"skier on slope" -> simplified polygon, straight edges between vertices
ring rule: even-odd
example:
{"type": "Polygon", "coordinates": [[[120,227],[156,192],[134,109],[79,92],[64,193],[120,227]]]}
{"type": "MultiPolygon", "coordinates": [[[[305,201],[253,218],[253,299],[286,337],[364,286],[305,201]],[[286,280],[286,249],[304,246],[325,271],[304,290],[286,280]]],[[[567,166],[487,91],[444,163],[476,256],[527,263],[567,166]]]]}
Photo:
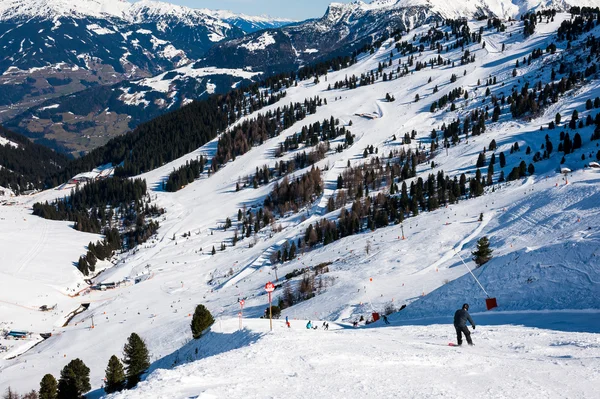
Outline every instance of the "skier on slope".
{"type": "Polygon", "coordinates": [[[466,302],[462,308],[456,311],[454,317],[454,325],[456,330],[458,345],[462,345],[462,334],[464,334],[467,342],[469,345],[473,345],[470,332],[467,326],[467,321],[469,321],[473,329],[476,328],[475,324],[472,319],[468,312],[469,306],[466,302]]]}
{"type": "Polygon", "coordinates": [[[311,329],[313,328],[311,320],[310,322],[309,320],[306,326],[307,329],[311,329]]]}

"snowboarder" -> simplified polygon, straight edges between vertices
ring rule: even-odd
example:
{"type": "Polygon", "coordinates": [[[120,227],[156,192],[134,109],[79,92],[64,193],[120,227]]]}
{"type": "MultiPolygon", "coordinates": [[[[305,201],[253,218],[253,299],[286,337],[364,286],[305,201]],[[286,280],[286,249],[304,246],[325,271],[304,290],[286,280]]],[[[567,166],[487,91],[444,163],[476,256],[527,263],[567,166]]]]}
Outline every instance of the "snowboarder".
{"type": "Polygon", "coordinates": [[[466,302],[462,307],[462,308],[456,311],[454,317],[454,324],[457,336],[458,346],[462,345],[462,334],[464,334],[467,342],[469,345],[473,345],[470,332],[467,326],[467,321],[469,321],[473,329],[476,328],[475,324],[472,319],[468,312],[469,306],[466,302]]]}
{"type": "Polygon", "coordinates": [[[309,320],[306,326],[307,329],[312,329],[312,322],[310,321],[309,320]]]}
{"type": "Polygon", "coordinates": [[[390,324],[386,315],[383,315],[383,320],[385,324],[390,324]]]}
{"type": "Polygon", "coordinates": [[[286,316],[285,322],[288,328],[292,328],[291,327],[288,316],[286,316]]]}

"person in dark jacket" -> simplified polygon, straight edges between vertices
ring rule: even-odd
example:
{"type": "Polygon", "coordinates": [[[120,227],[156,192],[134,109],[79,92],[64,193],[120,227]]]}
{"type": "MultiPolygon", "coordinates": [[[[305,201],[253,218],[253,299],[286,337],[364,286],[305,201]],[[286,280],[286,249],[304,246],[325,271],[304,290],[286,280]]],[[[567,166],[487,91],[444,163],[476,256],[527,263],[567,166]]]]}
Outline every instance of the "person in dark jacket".
{"type": "Polygon", "coordinates": [[[467,320],[471,324],[473,329],[476,328],[475,324],[472,319],[468,312],[469,305],[465,303],[462,308],[456,311],[454,317],[454,325],[456,330],[458,345],[462,345],[462,334],[464,334],[467,342],[469,345],[473,345],[470,332],[467,326],[467,320]]]}

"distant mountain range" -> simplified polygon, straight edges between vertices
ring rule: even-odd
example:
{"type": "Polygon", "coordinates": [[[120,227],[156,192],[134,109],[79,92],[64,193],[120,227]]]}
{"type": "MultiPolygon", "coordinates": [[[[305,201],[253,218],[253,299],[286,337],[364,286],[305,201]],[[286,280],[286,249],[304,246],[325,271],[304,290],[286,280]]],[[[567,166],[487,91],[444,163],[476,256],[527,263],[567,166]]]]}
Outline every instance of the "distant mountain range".
{"type": "Polygon", "coordinates": [[[259,29],[279,27],[292,21],[232,14],[228,12],[192,9],[167,3],[148,1],[129,2],[121,0],[0,0],[0,122],[46,99],[72,93],[97,85],[113,84],[120,81],[150,76],[185,65],[202,57],[210,47],[219,41],[242,36],[259,29]]]}
{"type": "Polygon", "coordinates": [[[568,9],[572,5],[596,5],[597,0],[460,0],[450,2],[443,0],[375,0],[370,3],[358,1],[347,4],[332,3],[321,18],[296,23],[264,17],[252,17],[223,11],[197,10],[165,3],[142,1],[133,4],[120,0],[0,0],[0,28],[6,32],[0,36],[0,47],[5,49],[0,65],[0,119],[10,128],[62,151],[76,153],[89,150],[151,118],[216,92],[227,92],[230,88],[273,73],[287,71],[337,55],[348,55],[365,44],[369,44],[383,32],[407,31],[427,23],[447,19],[489,17],[516,18],[528,10],[545,8],[568,9]]]}

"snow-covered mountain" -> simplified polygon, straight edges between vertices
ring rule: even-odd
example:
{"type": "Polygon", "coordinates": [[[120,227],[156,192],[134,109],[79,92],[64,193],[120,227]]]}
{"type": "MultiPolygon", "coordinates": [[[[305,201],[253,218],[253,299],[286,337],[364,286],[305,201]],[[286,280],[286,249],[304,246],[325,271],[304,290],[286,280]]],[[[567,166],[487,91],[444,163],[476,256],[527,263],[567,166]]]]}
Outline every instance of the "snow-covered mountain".
{"type": "MultiPolygon", "coordinates": [[[[525,21],[475,19],[426,23],[401,36],[384,38],[357,54],[355,62],[299,78],[290,78],[184,107],[146,124],[81,160],[92,165],[59,186],[30,196],[4,197],[0,220],[0,330],[32,333],[23,339],[0,338],[0,392],[10,386],[22,393],[37,387],[46,372],[58,377],[69,360],[79,358],[90,368],[91,397],[103,397],[102,382],[110,356],[122,357],[124,344],[132,331],[142,336],[151,354],[149,372],[138,387],[112,396],[129,398],[278,397],[303,398],[313,393],[327,397],[576,397],[595,399],[598,395],[600,252],[600,71],[600,26],[597,13],[547,13],[525,21]],[[145,219],[122,215],[130,206],[84,208],[73,222],[49,211],[47,220],[31,214],[32,206],[68,197],[72,188],[105,185],[115,164],[114,174],[145,180],[149,199],[166,212],[148,216],[161,224],[146,241],[97,263],[94,275],[85,276],[74,265],[102,236],[75,230],[72,224],[91,217],[128,235],[145,219]],[[456,339],[451,315],[466,301],[477,324],[474,348],[447,348],[456,339]],[[202,338],[193,340],[189,326],[196,304],[204,304],[217,320],[202,338]],[[264,317],[268,301],[264,286],[274,281],[273,303],[284,308],[271,333],[264,317]],[[487,236],[492,255],[484,264],[473,254],[484,242],[487,236]],[[487,296],[497,298],[498,308],[486,311],[487,296]],[[374,314],[389,313],[389,325],[374,320],[374,314]],[[245,300],[240,328],[240,298],[245,300]],[[304,328],[310,319],[318,330],[304,328]]],[[[118,95],[167,91],[169,85],[216,70],[186,67],[131,83],[140,86],[128,93],[113,86],[118,95]]],[[[252,41],[238,43],[250,52],[275,48],[285,29],[259,32],[252,41]]],[[[53,114],[62,105],[48,103],[38,117],[73,118],[69,113],[53,114]]],[[[242,79],[257,71],[230,69],[242,79]]]]}
{"type": "MultiPolygon", "coordinates": [[[[339,55],[347,56],[386,32],[410,30],[430,22],[440,22],[447,18],[475,18],[486,15],[513,18],[528,10],[552,7],[561,10],[580,3],[569,0],[483,0],[450,2],[435,0],[379,0],[371,2],[332,3],[321,18],[242,35],[242,29],[246,32],[287,22],[264,17],[251,17],[223,11],[197,10],[164,3],[145,1],[130,3],[86,0],[70,9],[71,0],[36,1],[32,3],[10,0],[6,4],[17,4],[10,12],[13,19],[33,18],[46,27],[31,29],[31,23],[18,25],[0,38],[0,45],[4,40],[15,55],[4,60],[6,66],[13,65],[0,79],[0,104],[0,118],[13,129],[34,138],[45,137],[54,148],[69,151],[87,151],[151,118],[214,92],[224,92],[241,81],[240,75],[251,75],[253,79],[276,72],[288,72],[300,66],[339,55]],[[23,64],[38,66],[48,57],[55,67],[40,71],[31,67],[25,75],[14,67],[23,64]],[[104,88],[90,88],[93,85],[114,83],[124,78],[135,82],[122,84],[109,96],[104,88]],[[161,90],[146,85],[139,79],[161,80],[161,90]],[[30,30],[42,32],[31,39],[22,38],[26,26],[30,30]],[[83,18],[99,18],[84,26],[70,14],[83,18]],[[71,98],[47,99],[88,88],[71,98]],[[81,135],[98,138],[82,145],[81,135]],[[35,108],[29,100],[33,94],[40,101],[35,108]],[[73,125],[69,112],[78,115],[77,125],[73,125]],[[86,102],[93,106],[84,108],[72,106],[86,102]],[[53,18],[65,19],[58,27],[53,18]],[[184,65],[198,59],[191,68],[184,65]],[[102,101],[86,101],[91,96],[102,101]],[[97,70],[96,74],[87,73],[88,69],[97,70]],[[215,72],[211,76],[199,70],[215,72]],[[77,32],[60,34],[64,30],[77,32]],[[11,92],[3,96],[3,89],[11,92]],[[238,71],[231,75],[226,71],[238,71]],[[45,79],[50,74],[51,82],[45,79]]],[[[599,0],[583,0],[583,4],[598,4],[599,0]]],[[[7,15],[9,6],[2,12],[7,15]]]]}
{"type": "Polygon", "coordinates": [[[147,22],[151,20],[170,20],[189,25],[196,25],[200,23],[219,25],[219,21],[238,21],[242,25],[247,20],[247,26],[256,30],[269,27],[277,27],[293,22],[292,20],[262,16],[251,16],[243,14],[238,14],[223,10],[196,9],[164,2],[149,0],[129,1],[123,0],[3,0],[0,3],[0,20],[16,20],[27,21],[31,19],[54,19],[67,17],[76,18],[116,18],[137,23],[147,22]]]}
{"type": "Polygon", "coordinates": [[[440,0],[374,0],[370,2],[354,1],[350,3],[331,3],[323,17],[265,33],[261,32],[221,42],[212,48],[199,64],[232,67],[251,67],[255,70],[268,71],[280,71],[322,59],[337,53],[349,52],[373,40],[373,34],[387,30],[390,33],[396,30],[405,31],[418,27],[428,22],[452,19],[485,17],[516,18],[527,11],[551,8],[559,10],[567,10],[572,6],[598,6],[600,2],[596,0],[460,0],[453,1],[440,0]],[[260,41],[267,37],[273,38],[267,42],[260,41]]]}
{"type": "Polygon", "coordinates": [[[85,68],[84,56],[95,59],[104,64],[111,65],[116,72],[122,72],[128,63],[146,72],[155,72],[170,66],[176,66],[183,60],[196,58],[203,54],[212,44],[223,39],[243,35],[243,31],[203,11],[161,2],[143,1],[132,3],[121,0],[35,0],[31,1],[1,0],[0,5],[0,21],[6,31],[1,37],[0,46],[4,47],[4,56],[0,63],[0,73],[10,68],[26,69],[64,63],[85,68]]]}
{"type": "Polygon", "coordinates": [[[265,15],[257,16],[251,16],[244,14],[238,14],[225,10],[213,10],[203,9],[202,11],[219,19],[237,27],[248,33],[254,32],[260,30],[280,27],[298,22],[290,19],[282,18],[276,18],[265,15]]]}
{"type": "Polygon", "coordinates": [[[253,17],[195,9],[162,2],[144,0],[132,3],[121,0],[0,0],[0,118],[1,122],[46,99],[82,90],[90,86],[112,84],[125,79],[136,79],[153,75],[185,65],[202,57],[211,46],[222,40],[241,36],[256,29],[278,27],[287,22],[265,17],[253,17]]]}
{"type": "Polygon", "coordinates": [[[122,0],[0,0],[0,22],[6,32],[0,36],[0,46],[4,49],[0,67],[0,73],[10,69],[26,69],[56,64],[60,62],[86,67],[83,57],[96,58],[102,63],[111,65],[117,72],[121,72],[127,63],[147,72],[155,72],[168,66],[178,66],[183,60],[199,58],[213,43],[261,28],[278,27],[286,22],[266,17],[252,17],[208,10],[194,9],[162,2],[144,0],[132,3],[122,0]],[[248,31],[235,25],[246,25],[248,31]],[[227,20],[237,21],[231,25],[227,20]]]}
{"type": "Polygon", "coordinates": [[[263,73],[231,68],[195,67],[192,63],[151,77],[123,81],[113,85],[96,85],[75,93],[47,100],[22,112],[16,117],[5,121],[4,126],[21,133],[58,151],[78,156],[106,143],[110,139],[133,129],[142,123],[188,104],[194,100],[202,100],[215,93],[224,93],[234,88],[252,83],[260,79],[263,73]],[[40,136],[39,131],[45,132],[40,136]]]}

